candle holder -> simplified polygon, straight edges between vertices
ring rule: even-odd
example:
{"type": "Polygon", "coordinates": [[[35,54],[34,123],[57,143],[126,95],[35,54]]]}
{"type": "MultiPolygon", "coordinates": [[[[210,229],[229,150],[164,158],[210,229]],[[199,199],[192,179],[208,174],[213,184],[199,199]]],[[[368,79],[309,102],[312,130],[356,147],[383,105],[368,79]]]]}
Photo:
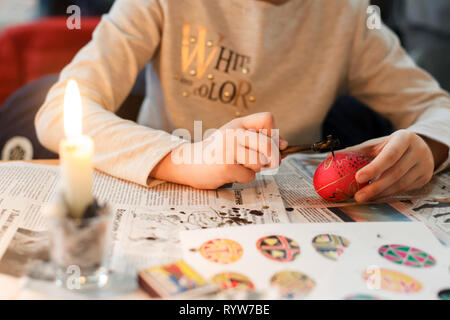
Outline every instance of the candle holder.
{"type": "Polygon", "coordinates": [[[112,215],[107,205],[99,206],[96,200],[86,209],[82,218],[76,219],[69,214],[69,209],[62,195],[58,202],[51,204],[47,211],[50,233],[51,244],[50,249],[50,258],[55,267],[56,272],[55,276],[56,284],[67,289],[76,290],[88,290],[101,288],[107,284],[108,280],[108,271],[104,264],[106,255],[106,250],[111,228],[112,215]]]}

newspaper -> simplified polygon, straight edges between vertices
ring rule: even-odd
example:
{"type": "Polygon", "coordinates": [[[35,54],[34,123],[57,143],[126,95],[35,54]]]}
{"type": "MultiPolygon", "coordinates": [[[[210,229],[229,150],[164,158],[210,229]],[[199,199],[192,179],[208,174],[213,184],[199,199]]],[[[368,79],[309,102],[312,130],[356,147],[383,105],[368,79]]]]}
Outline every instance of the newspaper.
{"type": "Polygon", "coordinates": [[[20,211],[16,209],[12,209],[12,208],[6,205],[6,201],[4,199],[0,199],[0,256],[3,255],[7,247],[14,235],[19,225],[20,211]]]}
{"type": "MultiPolygon", "coordinates": [[[[446,171],[435,177],[429,186],[418,192],[391,198],[389,203],[357,204],[353,202],[338,204],[326,201],[317,196],[313,187],[313,175],[316,167],[324,159],[324,155],[294,155],[286,158],[275,176],[258,175],[253,183],[246,185],[234,184],[230,187],[216,190],[198,190],[185,186],[167,183],[149,189],[96,171],[94,178],[94,194],[100,203],[108,203],[113,215],[113,230],[109,248],[107,262],[111,270],[127,275],[135,275],[136,270],[177,260],[181,256],[178,232],[186,230],[269,223],[307,222],[411,221],[423,221],[443,243],[450,245],[450,220],[449,203],[450,173],[446,171]]],[[[16,162],[0,164],[0,273],[16,277],[25,276],[40,261],[47,261],[49,244],[46,221],[42,214],[43,210],[58,193],[60,180],[59,167],[16,162]]]]}
{"type": "MultiPolygon", "coordinates": [[[[287,207],[298,208],[321,208],[340,207],[352,205],[356,205],[355,200],[350,200],[338,203],[326,200],[322,198],[315,192],[313,184],[313,178],[315,170],[320,163],[324,160],[326,155],[321,154],[317,155],[297,154],[289,156],[285,159],[278,173],[275,177],[283,199],[287,207]]],[[[377,200],[372,203],[380,203],[393,202],[403,200],[426,199],[443,199],[448,198],[450,187],[450,171],[448,170],[434,177],[427,185],[420,189],[377,200]]]]}
{"type": "Polygon", "coordinates": [[[329,203],[318,196],[315,191],[313,185],[313,177],[316,167],[322,162],[325,157],[324,155],[305,155],[299,154],[289,156],[284,159],[275,177],[277,183],[289,217],[290,221],[294,223],[299,222],[308,222],[312,223],[325,222],[338,222],[342,220],[337,217],[328,209],[329,203]]]}
{"type": "Polygon", "coordinates": [[[432,200],[428,199],[409,200],[393,203],[391,205],[400,211],[410,215],[414,219],[422,222],[429,227],[438,239],[446,246],[450,247],[450,194],[449,197],[445,199],[436,199],[432,200]]]}
{"type": "Polygon", "coordinates": [[[171,186],[159,186],[151,191],[159,193],[168,192],[168,196],[177,196],[172,192],[179,192],[194,200],[187,203],[179,200],[160,206],[132,206],[112,203],[114,207],[113,234],[111,247],[109,268],[117,272],[128,275],[135,274],[136,270],[175,261],[181,258],[179,239],[179,231],[188,230],[257,224],[289,222],[275,182],[272,177],[258,176],[252,184],[244,186],[236,183],[230,188],[212,191],[201,191],[178,185],[178,191],[171,186]],[[159,192],[157,188],[164,188],[159,192]],[[203,199],[200,203],[197,199],[203,199]]]}
{"type": "MultiPolygon", "coordinates": [[[[258,175],[254,182],[246,185],[234,184],[230,187],[216,190],[199,190],[166,182],[153,188],[148,188],[124,181],[95,171],[93,188],[94,195],[100,203],[107,203],[113,213],[114,225],[114,236],[111,242],[110,264],[112,269],[132,274],[138,268],[147,267],[154,264],[179,258],[177,248],[179,231],[200,228],[222,227],[264,223],[285,223],[289,222],[277,185],[272,176],[264,176],[258,175]]],[[[0,262],[0,272],[14,273],[14,276],[23,276],[30,267],[24,262],[26,255],[17,253],[20,244],[27,243],[31,254],[34,249],[40,259],[47,259],[49,254],[44,254],[49,245],[46,220],[43,214],[44,207],[50,203],[60,190],[59,168],[55,166],[40,165],[16,162],[0,164],[0,209],[2,213],[0,220],[8,236],[0,236],[0,258],[6,252],[0,262]],[[24,267],[10,268],[12,260],[24,267]],[[15,213],[14,220],[7,223],[7,218],[15,213]]]]}

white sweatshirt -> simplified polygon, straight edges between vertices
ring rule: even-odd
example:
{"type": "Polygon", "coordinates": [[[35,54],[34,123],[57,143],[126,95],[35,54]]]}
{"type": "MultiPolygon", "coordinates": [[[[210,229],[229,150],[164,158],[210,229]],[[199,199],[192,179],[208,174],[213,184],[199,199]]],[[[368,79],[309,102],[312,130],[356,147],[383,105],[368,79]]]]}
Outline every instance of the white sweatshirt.
{"type": "Polygon", "coordinates": [[[91,42],[83,48],[62,72],[59,80],[50,91],[35,120],[39,141],[52,151],[58,151],[59,142],[63,137],[63,99],[66,82],[71,78],[78,80],[83,101],[83,131],[94,139],[96,148],[94,161],[96,168],[117,177],[147,186],[149,173],[160,160],[184,141],[170,134],[176,127],[192,130],[194,120],[203,120],[203,130],[219,127],[235,117],[265,111],[273,112],[281,135],[291,144],[314,142],[320,138],[320,127],[330,107],[339,95],[350,94],[388,118],[397,129],[406,128],[450,146],[450,98],[428,74],[417,67],[400,46],[397,37],[386,27],[371,30],[366,25],[368,0],[292,0],[280,6],[253,0],[118,0],[96,29],[91,42]],[[137,75],[147,64],[147,92],[137,124],[120,118],[114,114],[131,90],[137,75]]]}

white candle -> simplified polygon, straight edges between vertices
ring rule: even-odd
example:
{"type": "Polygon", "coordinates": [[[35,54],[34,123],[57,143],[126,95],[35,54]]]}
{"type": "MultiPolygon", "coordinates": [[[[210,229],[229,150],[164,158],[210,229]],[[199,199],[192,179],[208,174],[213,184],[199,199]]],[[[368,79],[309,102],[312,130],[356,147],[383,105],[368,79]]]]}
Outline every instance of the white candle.
{"type": "Polygon", "coordinates": [[[66,138],[61,141],[60,146],[60,154],[61,170],[63,186],[63,193],[69,207],[71,216],[75,218],[81,218],[86,209],[93,201],[92,190],[93,168],[92,160],[94,151],[94,143],[90,137],[82,135],[82,110],[81,99],[78,87],[76,81],[70,80],[67,85],[64,100],[64,127],[66,138]]]}

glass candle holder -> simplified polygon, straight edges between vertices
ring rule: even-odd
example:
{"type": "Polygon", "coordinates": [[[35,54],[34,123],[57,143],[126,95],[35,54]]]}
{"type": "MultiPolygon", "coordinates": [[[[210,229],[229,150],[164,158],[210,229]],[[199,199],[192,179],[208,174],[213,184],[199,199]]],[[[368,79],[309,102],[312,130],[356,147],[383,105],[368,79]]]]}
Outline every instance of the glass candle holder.
{"type": "Polygon", "coordinates": [[[106,285],[108,281],[108,271],[104,263],[108,241],[110,235],[112,216],[107,206],[100,207],[95,203],[88,208],[86,212],[92,212],[87,217],[80,219],[75,219],[66,214],[53,214],[48,217],[51,242],[50,251],[50,257],[56,271],[55,278],[57,285],[72,290],[84,290],[97,289],[106,285]]]}

